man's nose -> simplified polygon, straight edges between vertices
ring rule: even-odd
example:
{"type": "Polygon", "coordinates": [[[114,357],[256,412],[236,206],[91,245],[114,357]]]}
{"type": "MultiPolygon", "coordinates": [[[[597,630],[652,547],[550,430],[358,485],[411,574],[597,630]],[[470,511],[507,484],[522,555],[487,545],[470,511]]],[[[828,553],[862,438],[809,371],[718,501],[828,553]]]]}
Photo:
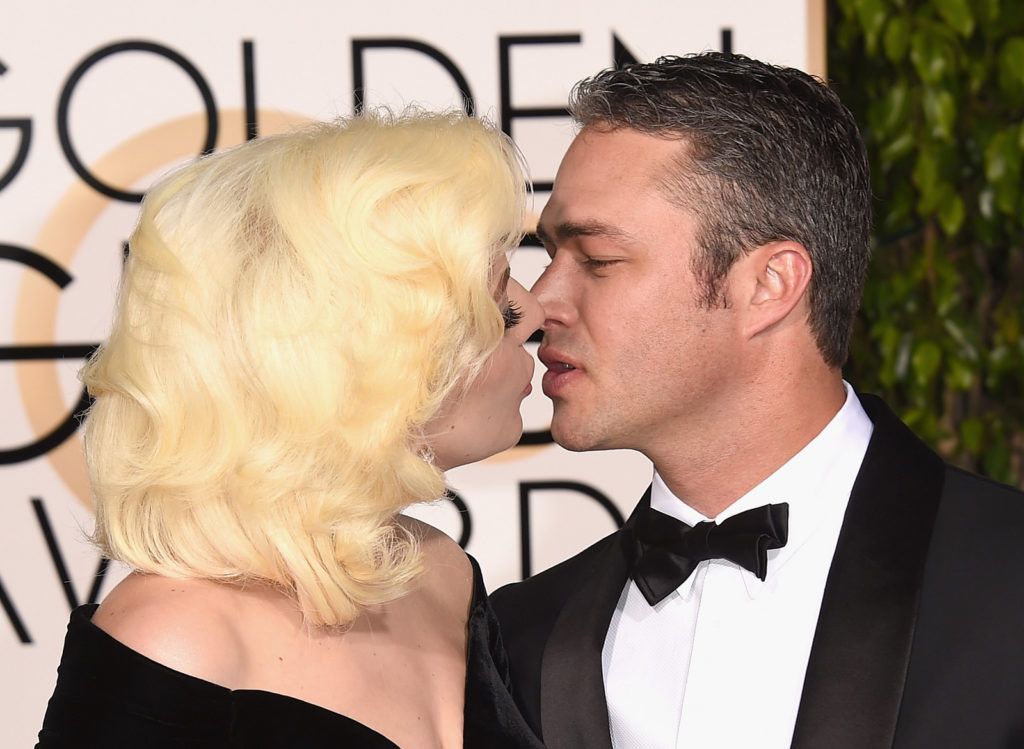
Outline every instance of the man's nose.
{"type": "Polygon", "coordinates": [[[569,280],[562,268],[560,263],[552,261],[535,283],[531,290],[543,308],[545,320],[544,325],[545,331],[555,324],[568,325],[575,319],[574,296],[569,280]]]}

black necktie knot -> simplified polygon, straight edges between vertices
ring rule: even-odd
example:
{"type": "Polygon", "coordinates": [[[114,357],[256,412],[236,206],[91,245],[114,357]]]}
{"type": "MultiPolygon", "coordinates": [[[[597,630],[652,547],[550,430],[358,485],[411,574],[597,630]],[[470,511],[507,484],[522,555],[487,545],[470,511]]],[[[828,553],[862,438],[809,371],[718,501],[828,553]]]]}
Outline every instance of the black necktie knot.
{"type": "Polygon", "coordinates": [[[692,527],[675,518],[646,506],[640,510],[633,526],[634,554],[631,575],[647,601],[652,605],[657,604],[689,577],[699,562],[722,557],[747,569],[763,581],[767,574],[767,551],[784,547],[788,536],[788,503],[766,505],[739,513],[718,524],[710,521],[701,522],[692,527]]]}

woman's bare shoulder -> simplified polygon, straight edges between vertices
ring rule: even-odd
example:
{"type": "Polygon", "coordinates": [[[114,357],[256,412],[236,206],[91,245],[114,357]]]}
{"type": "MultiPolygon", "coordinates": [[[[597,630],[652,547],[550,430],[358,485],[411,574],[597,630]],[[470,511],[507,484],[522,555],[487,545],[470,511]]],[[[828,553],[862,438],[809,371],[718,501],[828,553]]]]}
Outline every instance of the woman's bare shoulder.
{"type": "Polygon", "coordinates": [[[473,570],[470,560],[459,544],[444,533],[431,525],[407,516],[399,516],[398,523],[420,539],[425,569],[421,585],[442,605],[451,609],[464,619],[467,614],[473,591],[473,570]]]}
{"type": "Polygon", "coordinates": [[[107,595],[93,616],[93,623],[126,646],[150,659],[183,673],[230,688],[234,687],[245,661],[243,642],[231,606],[235,590],[233,586],[206,580],[176,579],[150,574],[132,573],[107,595]]]}

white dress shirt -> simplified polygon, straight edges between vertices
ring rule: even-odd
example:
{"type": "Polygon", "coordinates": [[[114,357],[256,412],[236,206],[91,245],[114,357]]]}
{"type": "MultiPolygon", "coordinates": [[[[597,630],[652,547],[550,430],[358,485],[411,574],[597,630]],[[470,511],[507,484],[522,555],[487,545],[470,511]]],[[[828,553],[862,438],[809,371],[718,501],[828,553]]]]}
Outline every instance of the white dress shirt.
{"type": "MultiPolygon", "coordinates": [[[[766,582],[728,560],[704,560],[684,583],[656,606],[650,606],[631,579],[625,586],[607,632],[602,655],[613,747],[617,749],[737,749],[741,747],[784,749],[790,746],[809,654],[826,581],[848,500],[872,433],[872,424],[849,384],[843,408],[816,437],[784,465],[715,518],[716,524],[740,512],[769,503],[789,502],[789,535],[786,547],[769,551],[766,582]]],[[[707,519],[671,493],[655,471],[651,496],[652,507],[692,525],[707,519]]]]}

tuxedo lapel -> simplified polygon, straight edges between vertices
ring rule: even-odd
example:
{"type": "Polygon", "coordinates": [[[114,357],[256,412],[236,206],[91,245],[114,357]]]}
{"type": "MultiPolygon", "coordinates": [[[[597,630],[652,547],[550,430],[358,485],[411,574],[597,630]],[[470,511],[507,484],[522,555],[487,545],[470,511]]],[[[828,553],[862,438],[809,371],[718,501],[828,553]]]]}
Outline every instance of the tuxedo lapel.
{"type": "MultiPolygon", "coordinates": [[[[612,749],[603,677],[602,652],[607,629],[627,580],[631,555],[630,528],[636,515],[635,509],[623,529],[616,534],[601,556],[596,559],[590,574],[567,600],[555,624],[544,650],[541,672],[542,729],[545,745],[550,749],[612,749]]],[[[649,487],[637,508],[650,504],[649,487]]]]}
{"type": "Polygon", "coordinates": [[[827,581],[809,660],[791,749],[876,749],[891,748],[904,688],[927,554],[944,479],[944,465],[940,459],[918,440],[877,397],[860,395],[862,404],[875,426],[864,461],[852,491],[827,581]]]}

